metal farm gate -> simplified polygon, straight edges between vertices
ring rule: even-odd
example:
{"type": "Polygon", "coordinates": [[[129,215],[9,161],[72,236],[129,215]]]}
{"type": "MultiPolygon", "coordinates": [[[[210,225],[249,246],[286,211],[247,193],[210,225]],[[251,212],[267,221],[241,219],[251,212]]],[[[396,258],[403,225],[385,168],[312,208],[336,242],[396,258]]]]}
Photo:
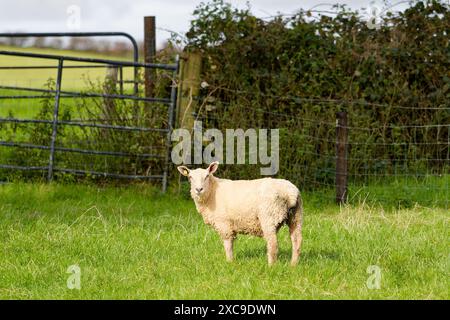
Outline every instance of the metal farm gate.
{"type": "MultiPolygon", "coordinates": [[[[163,192],[167,189],[171,147],[170,138],[174,123],[177,92],[176,78],[178,73],[178,56],[174,64],[147,64],[138,62],[136,41],[128,35],[120,33],[86,34],[23,34],[18,36],[93,36],[104,35],[111,36],[124,35],[132,41],[134,49],[134,62],[23,52],[0,51],[0,175],[19,173],[32,176],[40,175],[51,181],[55,175],[70,176],[80,175],[98,177],[126,179],[161,180],[163,192]],[[108,75],[100,85],[90,79],[85,80],[89,88],[65,88],[65,75],[76,70],[103,70],[107,74],[112,71],[118,79],[108,84],[108,75]],[[139,91],[139,73],[147,68],[155,74],[160,73],[165,84],[160,91],[166,96],[154,97],[143,97],[139,91]],[[36,75],[45,70],[55,70],[53,80],[49,80],[45,88],[41,82],[29,81],[20,82],[31,72],[36,75]],[[125,81],[124,70],[128,70],[134,79],[125,81]],[[10,65],[12,61],[24,61],[19,65],[10,65]],[[2,61],[9,62],[6,66],[2,61]]],[[[10,34],[12,38],[18,34],[10,34]]]]}

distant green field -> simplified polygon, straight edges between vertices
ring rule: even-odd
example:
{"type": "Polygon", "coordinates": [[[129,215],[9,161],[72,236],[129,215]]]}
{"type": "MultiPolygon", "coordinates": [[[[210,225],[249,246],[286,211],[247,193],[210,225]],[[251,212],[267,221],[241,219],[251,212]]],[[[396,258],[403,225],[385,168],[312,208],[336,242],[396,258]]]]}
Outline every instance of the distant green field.
{"type": "MultiPolygon", "coordinates": [[[[46,84],[49,79],[56,80],[57,69],[35,69],[5,70],[0,69],[0,86],[9,86],[42,89],[46,89],[46,84]]],[[[85,91],[92,88],[88,81],[98,84],[105,80],[106,68],[74,69],[68,68],[63,70],[62,90],[67,91],[85,91]]],[[[11,112],[16,118],[30,118],[37,114],[41,105],[40,99],[0,99],[0,117],[8,116],[11,112]]],[[[38,53],[53,55],[60,55],[89,58],[107,59],[114,60],[130,60],[129,58],[110,56],[100,54],[65,50],[24,48],[20,48],[4,46],[0,46],[0,51],[12,51],[38,53]]],[[[22,67],[29,66],[57,66],[57,62],[53,60],[0,55],[0,68],[5,67],[18,66],[22,67]]],[[[10,90],[0,89],[0,96],[11,95],[40,95],[40,93],[26,91],[10,90]]],[[[124,80],[133,80],[133,72],[132,68],[124,68],[124,80]]],[[[64,66],[79,66],[94,65],[90,63],[81,63],[67,61],[64,66]]],[[[64,104],[74,106],[77,104],[71,99],[67,99],[63,98],[64,104]]],[[[131,84],[125,84],[123,89],[128,90],[131,88],[131,84]]]]}
{"type": "MultiPolygon", "coordinates": [[[[42,88],[46,81],[50,78],[56,79],[57,69],[26,69],[22,70],[0,70],[0,85],[10,85],[31,87],[42,88]]],[[[62,89],[64,90],[84,88],[86,85],[84,79],[90,79],[94,81],[104,80],[106,73],[106,68],[100,68],[86,69],[65,69],[63,73],[62,89]]],[[[60,55],[89,58],[94,58],[116,60],[130,60],[126,58],[107,56],[100,54],[64,50],[48,49],[20,48],[0,46],[0,51],[14,51],[34,53],[39,53],[53,55],[60,55]]],[[[57,66],[57,61],[53,60],[23,57],[7,56],[0,55],[0,67],[21,66],[57,66]]],[[[67,61],[64,66],[73,66],[94,65],[90,63],[81,63],[67,61]]],[[[124,78],[128,79],[132,79],[132,68],[124,68],[124,78]]]]}

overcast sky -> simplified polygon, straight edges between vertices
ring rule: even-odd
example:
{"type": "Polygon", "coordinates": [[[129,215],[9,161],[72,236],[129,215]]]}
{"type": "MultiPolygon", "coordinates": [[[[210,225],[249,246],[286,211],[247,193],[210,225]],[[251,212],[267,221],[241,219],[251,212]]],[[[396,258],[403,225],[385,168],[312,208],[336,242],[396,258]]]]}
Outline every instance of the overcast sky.
{"type": "MultiPolygon", "coordinates": [[[[165,29],[172,30],[183,34],[188,30],[193,10],[202,0],[66,0],[2,0],[3,4],[0,13],[0,32],[20,31],[25,32],[62,32],[79,31],[83,32],[94,31],[123,31],[129,33],[139,40],[143,39],[143,17],[147,15],[156,15],[158,47],[171,35],[165,29]],[[77,22],[78,8],[79,8],[79,25],[77,22]]],[[[383,8],[382,0],[344,0],[340,1],[326,0],[322,1],[312,0],[249,0],[253,13],[260,17],[266,17],[279,13],[288,14],[296,12],[301,8],[308,9],[323,3],[319,8],[326,10],[331,4],[336,3],[346,4],[353,9],[359,9],[371,5],[383,8]]],[[[246,1],[230,0],[232,4],[239,7],[245,7],[246,1]]],[[[398,4],[396,8],[401,8],[405,4],[398,4]]],[[[392,4],[402,2],[398,1],[391,1],[392,4]]]]}

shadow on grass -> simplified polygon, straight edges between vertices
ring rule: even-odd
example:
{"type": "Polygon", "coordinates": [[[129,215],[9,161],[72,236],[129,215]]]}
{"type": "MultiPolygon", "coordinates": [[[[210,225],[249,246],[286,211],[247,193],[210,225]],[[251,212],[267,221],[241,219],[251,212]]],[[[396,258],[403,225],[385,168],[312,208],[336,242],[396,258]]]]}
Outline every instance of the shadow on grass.
{"type": "MultiPolygon", "coordinates": [[[[300,261],[331,260],[337,261],[340,260],[341,255],[338,251],[320,250],[313,250],[311,251],[305,251],[301,253],[300,257],[300,261]]],[[[261,247],[259,248],[255,248],[242,250],[237,252],[235,258],[243,260],[260,259],[266,259],[267,256],[265,247],[261,247]]],[[[280,248],[278,254],[278,260],[281,262],[289,262],[291,258],[291,250],[289,249],[280,248]]]]}

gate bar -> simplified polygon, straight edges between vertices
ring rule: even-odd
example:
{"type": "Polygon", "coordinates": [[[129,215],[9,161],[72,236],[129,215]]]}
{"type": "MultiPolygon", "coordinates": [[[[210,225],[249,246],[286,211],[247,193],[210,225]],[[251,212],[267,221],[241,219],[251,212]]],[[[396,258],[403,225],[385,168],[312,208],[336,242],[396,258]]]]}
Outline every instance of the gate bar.
{"type": "MultiPolygon", "coordinates": [[[[83,123],[79,121],[67,121],[61,120],[63,121],[57,121],[57,124],[77,126],[78,127],[87,127],[108,129],[129,131],[152,132],[157,132],[166,133],[170,129],[154,128],[136,127],[101,124],[91,123],[83,123]]],[[[36,123],[53,124],[52,120],[28,119],[4,118],[0,117],[0,123],[36,123]]]]}
{"type": "Polygon", "coordinates": [[[43,54],[24,52],[12,51],[8,51],[0,50],[0,55],[18,56],[25,57],[30,57],[37,58],[58,60],[62,58],[67,61],[81,62],[85,62],[98,63],[108,65],[128,67],[142,67],[155,68],[169,70],[175,70],[178,66],[173,65],[154,63],[137,63],[126,61],[112,60],[108,59],[90,58],[85,58],[69,56],[59,55],[43,54]]]}
{"type": "MultiPolygon", "coordinates": [[[[129,95],[108,94],[92,93],[82,93],[66,91],[61,91],[61,97],[82,97],[103,98],[107,98],[118,99],[139,101],[154,102],[162,103],[166,104],[170,104],[170,99],[162,98],[148,98],[129,95]]],[[[21,87],[5,86],[0,85],[0,89],[14,90],[19,91],[39,92],[46,93],[56,93],[56,90],[41,89],[21,87]]],[[[21,96],[17,96],[14,98],[21,98],[21,96]]]]}
{"type": "MultiPolygon", "coordinates": [[[[157,154],[148,154],[144,153],[140,154],[134,154],[125,152],[107,151],[100,151],[81,149],[76,148],[54,147],[55,151],[69,152],[85,154],[96,155],[102,155],[126,157],[147,158],[165,158],[165,156],[157,154]]],[[[0,141],[0,146],[11,147],[25,148],[32,149],[48,150],[51,148],[48,146],[44,146],[25,143],[17,143],[4,141],[0,141]]]]}

